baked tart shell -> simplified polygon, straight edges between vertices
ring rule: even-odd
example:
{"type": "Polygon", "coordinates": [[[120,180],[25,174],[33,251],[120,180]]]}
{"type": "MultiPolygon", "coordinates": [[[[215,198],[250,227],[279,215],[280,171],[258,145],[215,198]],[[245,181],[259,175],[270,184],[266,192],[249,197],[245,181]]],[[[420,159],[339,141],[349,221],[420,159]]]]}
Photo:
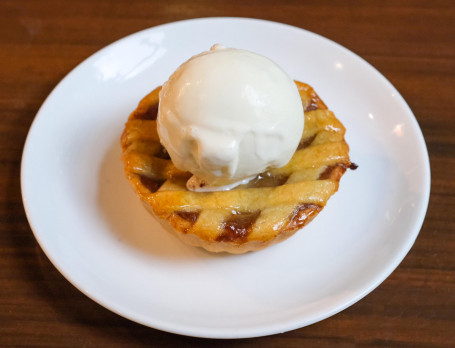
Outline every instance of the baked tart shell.
{"type": "Polygon", "coordinates": [[[345,128],[319,97],[310,85],[295,80],[304,108],[305,126],[298,148],[289,163],[285,167],[272,169],[260,174],[246,185],[239,186],[229,191],[207,192],[191,192],[186,187],[186,182],[193,174],[178,170],[172,163],[165,149],[160,143],[156,127],[160,87],[155,89],[141,100],[138,106],[131,114],[126,124],[121,138],[122,156],[126,176],[130,183],[148,211],[159,221],[164,228],[172,232],[187,244],[203,248],[212,252],[226,252],[236,254],[260,250],[286,239],[313,220],[324,208],[329,198],[338,190],[340,179],[348,168],[356,169],[349,157],[349,148],[345,140],[345,128]]]}

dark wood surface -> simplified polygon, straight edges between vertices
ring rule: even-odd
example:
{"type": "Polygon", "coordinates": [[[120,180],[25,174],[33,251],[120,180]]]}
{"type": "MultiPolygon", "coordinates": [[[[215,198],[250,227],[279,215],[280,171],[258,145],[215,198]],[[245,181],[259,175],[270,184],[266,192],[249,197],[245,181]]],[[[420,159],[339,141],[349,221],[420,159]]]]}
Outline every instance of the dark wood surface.
{"type": "Polygon", "coordinates": [[[130,0],[126,1],[88,0],[67,1],[49,0],[30,1],[0,0],[0,327],[0,346],[41,347],[139,347],[143,346],[230,347],[349,347],[353,346],[430,347],[455,347],[455,84],[455,3],[451,1],[271,1],[203,1],[197,0],[165,1],[130,0]],[[135,324],[94,303],[66,281],[44,255],[34,238],[27,221],[21,200],[20,183],[20,163],[23,146],[29,128],[39,107],[56,84],[74,67],[88,56],[111,42],[142,29],[177,20],[210,16],[235,16],[260,18],[286,23],[321,34],[345,46],[369,61],[395,85],[413,110],[425,136],[430,156],[432,171],[432,191],[427,216],[415,245],[396,271],[370,295],[346,310],[328,319],[308,327],[277,335],[252,339],[215,341],[174,335],[135,324]]]}

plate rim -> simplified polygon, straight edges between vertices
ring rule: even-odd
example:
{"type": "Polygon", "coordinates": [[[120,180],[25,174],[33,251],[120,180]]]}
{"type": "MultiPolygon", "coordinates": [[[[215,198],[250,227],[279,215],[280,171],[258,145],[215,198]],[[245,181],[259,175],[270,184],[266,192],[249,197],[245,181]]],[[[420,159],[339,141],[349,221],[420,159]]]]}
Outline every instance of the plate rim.
{"type": "Polygon", "coordinates": [[[170,22],[143,29],[120,38],[101,48],[81,61],[74,67],[55,85],[38,110],[30,126],[23,149],[21,159],[20,183],[22,200],[26,216],[33,234],[45,255],[62,276],[86,296],[103,307],[121,316],[139,324],[170,333],[196,337],[221,339],[258,337],[281,333],[308,326],[332,316],[351,306],[369,294],[383,282],[399,266],[414,244],[421,230],[428,209],[431,187],[431,169],[428,150],[423,134],[417,119],[407,103],[392,83],[372,65],[359,55],[342,45],[326,37],[303,28],[284,23],[256,18],[240,17],[201,17],[170,22]],[[142,33],[171,26],[202,21],[216,22],[221,21],[239,21],[259,23],[265,25],[280,26],[296,32],[302,31],[338,48],[359,59],[371,69],[390,88],[394,91],[399,99],[400,104],[405,107],[408,116],[413,125],[413,132],[417,137],[423,155],[421,159],[424,167],[421,172],[426,180],[424,190],[422,190],[422,204],[418,216],[413,225],[400,252],[387,267],[382,269],[379,276],[375,277],[376,281],[360,291],[358,295],[351,298],[351,300],[334,307],[320,315],[314,316],[308,321],[299,316],[299,320],[289,320],[283,325],[268,325],[260,327],[248,328],[248,334],[234,329],[224,330],[209,328],[210,332],[201,328],[197,329],[179,326],[160,325],[162,321],[156,318],[152,320],[139,314],[133,315],[124,311],[122,307],[104,300],[102,294],[97,293],[93,294],[88,291],[75,279],[61,268],[57,260],[52,256],[52,252],[48,249],[41,237],[31,212],[31,208],[27,203],[26,193],[27,189],[26,177],[27,155],[31,140],[36,130],[39,117],[46,105],[51,102],[54,95],[61,85],[70,79],[72,75],[77,73],[78,69],[88,61],[111,47],[142,33]]]}

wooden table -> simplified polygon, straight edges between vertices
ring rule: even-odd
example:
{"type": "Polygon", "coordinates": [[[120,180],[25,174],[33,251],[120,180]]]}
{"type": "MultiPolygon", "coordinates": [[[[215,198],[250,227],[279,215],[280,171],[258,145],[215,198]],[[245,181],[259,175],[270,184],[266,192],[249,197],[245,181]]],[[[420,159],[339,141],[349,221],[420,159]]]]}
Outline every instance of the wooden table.
{"type": "Polygon", "coordinates": [[[201,346],[304,347],[398,346],[427,347],[454,347],[455,343],[455,142],[455,4],[451,1],[286,1],[279,5],[277,0],[225,1],[149,1],[139,0],[117,1],[1,0],[0,5],[0,223],[0,346],[84,347],[201,346]],[[32,234],[23,209],[20,188],[20,159],[26,135],[38,109],[48,94],[69,71],[88,56],[111,42],[142,29],[177,20],[210,16],[233,16],[261,18],[286,23],[321,34],[345,46],[369,61],[393,83],[407,101],[414,112],[427,142],[432,168],[432,192],[427,216],[415,245],[402,263],[385,282],[364,299],[337,315],[308,327],[278,335],[253,339],[213,341],[170,334],[139,325],[110,312],[86,297],[64,279],[44,255],[32,234]]]}

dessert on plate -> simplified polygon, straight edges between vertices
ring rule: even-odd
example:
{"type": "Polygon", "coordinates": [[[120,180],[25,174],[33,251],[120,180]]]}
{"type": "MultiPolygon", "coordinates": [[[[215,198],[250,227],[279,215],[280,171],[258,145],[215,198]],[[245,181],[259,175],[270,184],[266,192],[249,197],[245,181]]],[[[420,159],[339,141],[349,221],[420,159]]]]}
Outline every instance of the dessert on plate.
{"type": "Polygon", "coordinates": [[[215,45],[211,50],[195,56],[180,66],[163,86],[158,87],[143,98],[129,117],[121,138],[122,154],[126,176],[147,209],[161,224],[188,244],[216,252],[242,253],[259,250],[288,238],[319,214],[331,196],[338,190],[339,182],[346,169],[356,167],[349,159],[349,148],[344,138],[345,128],[309,85],[290,79],[280,67],[267,58],[252,52],[215,45]]]}

